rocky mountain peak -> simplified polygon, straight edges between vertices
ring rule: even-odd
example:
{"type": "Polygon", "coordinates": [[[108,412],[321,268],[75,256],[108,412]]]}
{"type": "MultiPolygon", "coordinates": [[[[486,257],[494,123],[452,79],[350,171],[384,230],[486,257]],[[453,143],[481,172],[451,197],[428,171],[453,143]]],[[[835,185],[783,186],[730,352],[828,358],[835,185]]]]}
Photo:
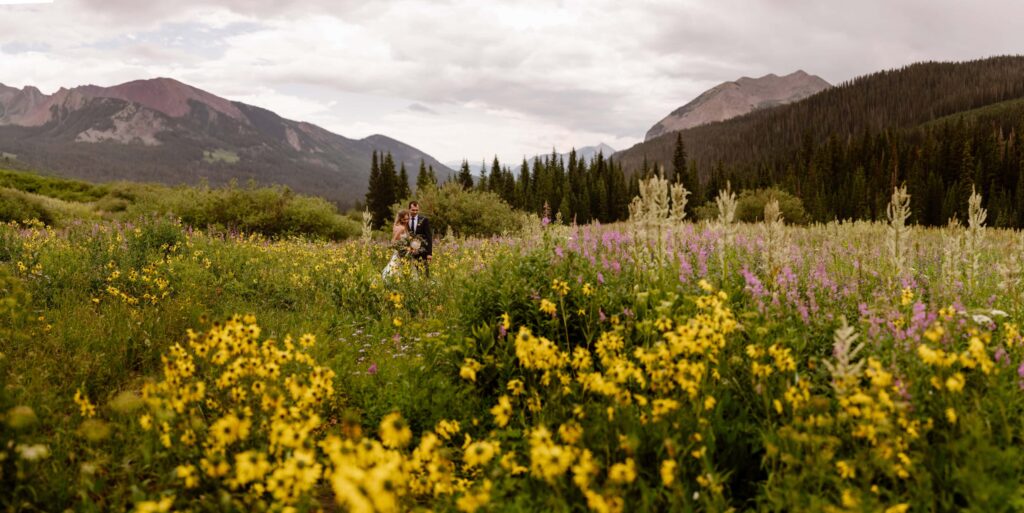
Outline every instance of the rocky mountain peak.
{"type": "Polygon", "coordinates": [[[830,87],[829,83],[819,77],[809,74],[801,69],[784,76],[779,76],[773,73],[758,78],[742,77],[734,81],[722,83],[706,91],[690,102],[674,111],[656,124],[647,133],[644,140],[650,140],[665,134],[708,123],[721,121],[760,109],[798,101],[830,87]]]}

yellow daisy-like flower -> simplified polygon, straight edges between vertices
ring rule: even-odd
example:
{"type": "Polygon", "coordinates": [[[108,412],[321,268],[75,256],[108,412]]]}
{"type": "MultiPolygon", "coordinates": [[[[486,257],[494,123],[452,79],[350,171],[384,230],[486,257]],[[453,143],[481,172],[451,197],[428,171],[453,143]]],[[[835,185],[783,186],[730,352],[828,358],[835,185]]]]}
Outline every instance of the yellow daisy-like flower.
{"type": "Polygon", "coordinates": [[[848,479],[855,478],[856,474],[855,467],[846,461],[838,461],[836,464],[837,469],[842,479],[848,479]]]}
{"type": "Polygon", "coordinates": [[[901,305],[906,306],[910,305],[914,299],[914,294],[912,290],[908,288],[903,288],[901,296],[901,305]]]}
{"type": "Polygon", "coordinates": [[[568,283],[564,280],[559,279],[555,278],[552,283],[552,290],[561,296],[565,296],[569,293],[570,289],[568,283]]]}
{"type": "Polygon", "coordinates": [[[660,475],[664,486],[671,486],[675,479],[675,472],[677,465],[676,460],[663,460],[660,467],[660,475]]]}
{"type": "Polygon", "coordinates": [[[632,483],[636,477],[636,472],[634,460],[631,458],[627,458],[625,462],[613,464],[608,471],[608,477],[611,482],[619,484],[625,484],[632,483]]]}
{"type": "Polygon", "coordinates": [[[400,413],[396,412],[384,417],[380,424],[379,431],[382,444],[387,447],[392,448],[400,448],[405,446],[412,440],[412,432],[402,417],[400,413]]]}
{"type": "Polygon", "coordinates": [[[463,365],[460,369],[460,377],[469,381],[476,382],[476,372],[484,366],[472,358],[466,358],[463,365]]]}
{"type": "Polygon", "coordinates": [[[476,441],[467,446],[464,452],[463,459],[467,468],[483,466],[489,463],[499,451],[499,446],[498,442],[476,441]]]}
{"type": "Polygon", "coordinates": [[[519,379],[514,379],[509,381],[506,388],[514,396],[519,396],[523,394],[525,390],[525,387],[523,381],[519,379]]]}
{"type": "Polygon", "coordinates": [[[495,417],[495,421],[498,426],[503,428],[507,426],[513,411],[511,403],[508,396],[503,395],[498,399],[498,404],[490,409],[490,413],[495,417]]]}
{"type": "Polygon", "coordinates": [[[541,312],[551,315],[555,315],[557,311],[557,306],[552,302],[546,299],[542,299],[540,303],[540,307],[539,308],[541,312]]]}

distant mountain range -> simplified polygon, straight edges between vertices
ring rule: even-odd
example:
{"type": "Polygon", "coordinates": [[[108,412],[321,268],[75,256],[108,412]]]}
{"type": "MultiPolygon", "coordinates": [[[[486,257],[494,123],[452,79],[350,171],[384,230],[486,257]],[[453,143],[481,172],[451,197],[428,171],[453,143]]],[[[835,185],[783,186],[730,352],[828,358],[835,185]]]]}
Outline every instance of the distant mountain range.
{"type": "Polygon", "coordinates": [[[665,134],[717,121],[721,121],[762,109],[798,101],[831,87],[829,83],[817,76],[799,70],[791,74],[781,77],[774,74],[769,74],[756,79],[743,77],[735,81],[725,82],[706,91],[693,100],[672,112],[666,117],[657,123],[646,133],[645,142],[665,134]]]}
{"type": "Polygon", "coordinates": [[[214,185],[252,179],[261,184],[283,184],[298,192],[320,195],[345,207],[361,199],[366,191],[372,151],[391,152],[397,163],[406,163],[413,180],[421,159],[442,176],[452,171],[423,151],[381,134],[353,140],[309,123],[285,119],[270,110],[224,99],[171,78],[132,81],[112,87],[81,86],[46,95],[30,85],[19,90],[0,84],[0,153],[35,168],[64,176],[95,181],[121,180],[175,184],[195,184],[203,180],[214,185]]]}
{"type": "MultiPolygon", "coordinates": [[[[610,146],[602,142],[597,145],[591,146],[587,146],[576,149],[577,158],[588,161],[592,160],[599,152],[606,157],[612,156],[616,150],[610,146]]],[[[470,169],[475,176],[479,175],[483,161],[477,162],[469,161],[469,165],[470,169]]],[[[501,162],[501,166],[506,166],[513,170],[517,169],[521,165],[521,161],[514,162],[501,162]]],[[[461,167],[463,161],[450,161],[445,164],[450,168],[457,169],[461,167]]],[[[532,163],[534,159],[538,158],[542,159],[551,157],[551,153],[535,155],[526,159],[532,163]]],[[[556,153],[564,160],[568,160],[570,152],[564,153],[556,153]]],[[[494,158],[487,160],[486,165],[489,170],[494,158]]]]}

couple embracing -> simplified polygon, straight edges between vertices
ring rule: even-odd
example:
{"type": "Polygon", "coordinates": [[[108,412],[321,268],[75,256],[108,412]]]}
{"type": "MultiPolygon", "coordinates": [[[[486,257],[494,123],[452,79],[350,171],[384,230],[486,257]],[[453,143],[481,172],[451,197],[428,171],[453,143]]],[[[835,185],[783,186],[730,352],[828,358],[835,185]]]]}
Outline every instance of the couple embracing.
{"type": "Polygon", "coordinates": [[[403,259],[411,259],[424,270],[424,275],[429,278],[429,265],[432,258],[432,233],[429,221],[426,217],[419,214],[420,207],[417,201],[409,202],[409,208],[399,211],[394,222],[391,244],[394,249],[391,258],[381,275],[386,279],[395,272],[403,259]]]}

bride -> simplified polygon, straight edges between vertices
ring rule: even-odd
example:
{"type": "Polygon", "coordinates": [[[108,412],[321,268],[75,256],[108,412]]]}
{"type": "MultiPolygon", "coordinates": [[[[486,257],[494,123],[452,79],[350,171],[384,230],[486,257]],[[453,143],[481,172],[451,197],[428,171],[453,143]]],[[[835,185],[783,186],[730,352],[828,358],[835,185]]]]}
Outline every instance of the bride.
{"type": "MultiPolygon", "coordinates": [[[[409,227],[410,219],[410,214],[408,210],[400,210],[393,225],[393,233],[391,241],[392,245],[398,242],[410,238],[410,231],[409,227]]],[[[401,256],[398,249],[395,249],[388,263],[382,272],[382,276],[385,280],[395,273],[397,268],[400,264],[401,256]]]]}

